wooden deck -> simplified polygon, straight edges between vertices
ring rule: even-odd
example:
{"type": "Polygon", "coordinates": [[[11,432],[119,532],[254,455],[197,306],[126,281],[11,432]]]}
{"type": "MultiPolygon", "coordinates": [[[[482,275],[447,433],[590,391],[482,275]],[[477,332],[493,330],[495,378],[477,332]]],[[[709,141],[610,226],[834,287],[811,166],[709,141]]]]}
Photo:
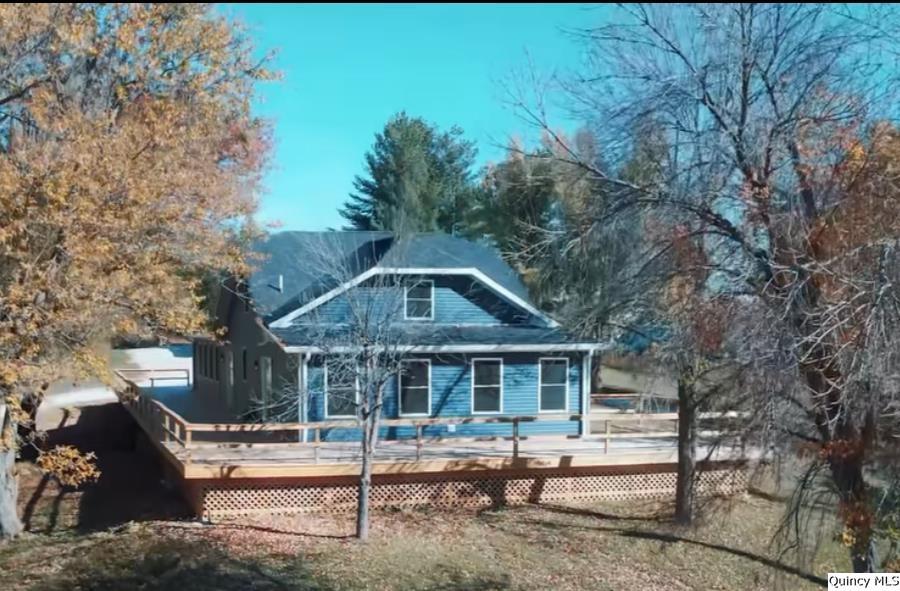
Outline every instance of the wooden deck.
{"type": "MultiPolygon", "coordinates": [[[[580,415],[524,417],[495,417],[385,420],[385,426],[414,427],[417,438],[381,441],[377,448],[373,473],[378,474],[414,474],[418,473],[577,468],[608,466],[669,464],[676,461],[675,439],[677,414],[646,415],[604,412],[589,416],[592,430],[600,433],[583,436],[519,436],[519,425],[535,421],[582,420],[580,415]],[[424,428],[444,423],[507,423],[511,432],[509,437],[466,438],[462,437],[427,438],[422,435],[424,428]]],[[[318,439],[321,432],[334,427],[346,428],[348,423],[207,424],[190,422],[150,395],[147,387],[128,380],[123,402],[149,437],[184,479],[343,476],[358,473],[361,456],[359,441],[333,442],[318,439]],[[307,442],[298,442],[299,435],[307,430],[307,442]]],[[[700,456],[712,461],[728,461],[747,456],[738,450],[720,448],[715,450],[701,449],[700,456]]],[[[704,418],[733,418],[731,413],[704,418]]],[[[715,436],[715,431],[704,431],[700,435],[715,436]]],[[[166,376],[156,376],[157,383],[166,376]]]]}
{"type": "MultiPolygon", "coordinates": [[[[674,494],[676,415],[606,412],[584,418],[578,415],[414,419],[384,420],[385,426],[403,427],[416,434],[410,439],[380,441],[374,460],[372,497],[373,507],[407,507],[416,506],[479,507],[530,502],[583,502],[601,499],[664,498],[674,494]],[[509,428],[510,437],[424,437],[429,427],[446,423],[460,424],[503,423],[509,428]],[[593,433],[584,436],[520,435],[521,424],[546,420],[570,420],[589,425],[593,433]]],[[[258,514],[350,511],[354,510],[360,463],[360,442],[325,441],[329,430],[353,428],[353,422],[276,424],[194,423],[149,394],[148,385],[140,385],[123,376],[124,387],[119,396],[155,448],[159,451],[196,515],[212,519],[258,514]]],[[[718,445],[715,450],[700,448],[705,467],[697,491],[728,495],[746,488],[746,472],[741,466],[750,454],[718,445]]],[[[733,420],[739,418],[734,412],[703,416],[704,421],[733,420]]],[[[701,431],[701,439],[715,440],[716,431],[701,431]]]]}

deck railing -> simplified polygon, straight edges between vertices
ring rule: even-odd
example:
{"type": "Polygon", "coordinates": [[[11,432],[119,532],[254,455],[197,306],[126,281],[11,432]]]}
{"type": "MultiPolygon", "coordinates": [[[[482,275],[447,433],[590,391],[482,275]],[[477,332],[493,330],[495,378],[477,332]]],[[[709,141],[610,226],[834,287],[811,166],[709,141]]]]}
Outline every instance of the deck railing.
{"type": "MultiPolygon", "coordinates": [[[[625,439],[653,439],[678,438],[678,413],[624,413],[608,412],[606,413],[590,413],[588,422],[589,430],[587,436],[602,440],[604,444],[604,453],[608,453],[611,441],[625,439]],[[603,423],[603,431],[595,435],[591,423],[603,423]]],[[[733,411],[725,412],[709,412],[697,413],[697,419],[700,424],[722,421],[745,419],[749,413],[733,411]]],[[[696,433],[699,438],[718,438],[724,435],[723,431],[715,429],[701,429],[696,433]]]]}
{"type": "Polygon", "coordinates": [[[186,385],[191,386],[190,370],[183,368],[169,368],[153,369],[131,368],[123,368],[115,370],[119,377],[128,382],[134,381],[126,376],[132,376],[146,374],[151,388],[155,387],[157,382],[172,381],[180,382],[184,381],[186,385]]]}
{"type": "MultiPolygon", "coordinates": [[[[123,370],[116,370],[117,375],[126,385],[118,392],[120,400],[132,413],[147,433],[163,442],[176,442],[184,446],[189,445],[191,440],[190,423],[181,416],[161,402],[143,393],[141,387],[123,374],[123,370]]],[[[167,372],[171,370],[141,370],[145,373],[156,371],[167,372]]],[[[151,384],[156,383],[150,377],[151,384]]]]}
{"type": "MultiPolygon", "coordinates": [[[[314,462],[319,463],[321,447],[329,442],[323,440],[322,431],[362,428],[354,419],[335,421],[276,423],[202,423],[190,422],[161,402],[144,393],[138,385],[119,370],[119,377],[126,383],[120,396],[123,403],[132,413],[147,433],[162,443],[175,444],[184,448],[203,446],[233,446],[300,445],[313,448],[314,462]]],[[[559,413],[527,416],[451,417],[411,419],[382,419],[379,424],[384,428],[408,428],[415,431],[416,459],[422,459],[425,444],[436,442],[510,441],[512,458],[519,457],[521,440],[572,438],[565,435],[521,435],[522,424],[549,422],[582,421],[582,415],[559,413]],[[511,427],[509,436],[462,437],[426,436],[425,429],[430,426],[456,427],[483,424],[507,424],[511,427]]],[[[678,438],[678,413],[663,413],[641,414],[609,412],[589,414],[586,422],[589,426],[588,432],[579,436],[603,444],[604,453],[609,453],[611,441],[623,439],[655,439],[678,438]],[[603,431],[597,435],[589,428],[592,422],[603,422],[603,431]],[[671,425],[664,430],[655,424],[671,425]],[[654,425],[653,430],[645,430],[650,425],[654,425]]],[[[697,418],[702,422],[725,419],[732,420],[743,418],[746,414],[735,412],[699,413],[697,418]]],[[[720,431],[706,429],[697,433],[701,437],[713,437],[721,435],[720,431]]],[[[173,370],[140,370],[146,373],[158,371],[165,373],[173,370]]]]}

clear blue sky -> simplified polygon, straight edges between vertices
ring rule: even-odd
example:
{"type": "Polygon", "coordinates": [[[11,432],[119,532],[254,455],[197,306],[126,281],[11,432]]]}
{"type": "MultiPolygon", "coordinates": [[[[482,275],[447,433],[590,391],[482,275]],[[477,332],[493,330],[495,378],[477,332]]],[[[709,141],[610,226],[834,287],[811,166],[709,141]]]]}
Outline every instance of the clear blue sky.
{"type": "Polygon", "coordinates": [[[481,163],[503,157],[499,147],[510,136],[529,137],[528,129],[503,102],[501,80],[527,64],[526,50],[538,69],[545,73],[573,68],[579,61],[579,46],[561,30],[589,26],[601,15],[580,5],[231,5],[220,9],[248,25],[258,48],[278,50],[276,65],[284,80],[264,85],[257,111],[275,122],[275,157],[261,201],[260,221],[279,221],[285,229],[323,229],[343,225],[337,211],[351,189],[354,176],[362,172],[364,154],[389,117],[400,110],[423,117],[443,128],[458,124],[478,144],[481,163]]]}

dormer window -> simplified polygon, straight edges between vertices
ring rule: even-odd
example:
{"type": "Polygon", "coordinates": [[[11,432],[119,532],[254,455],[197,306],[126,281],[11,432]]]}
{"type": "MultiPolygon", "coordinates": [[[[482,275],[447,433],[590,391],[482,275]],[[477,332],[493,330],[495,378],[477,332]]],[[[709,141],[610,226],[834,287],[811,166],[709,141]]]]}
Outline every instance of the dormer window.
{"type": "Polygon", "coordinates": [[[410,280],[405,283],[405,319],[410,320],[432,320],[434,316],[434,282],[431,280],[410,280]]]}

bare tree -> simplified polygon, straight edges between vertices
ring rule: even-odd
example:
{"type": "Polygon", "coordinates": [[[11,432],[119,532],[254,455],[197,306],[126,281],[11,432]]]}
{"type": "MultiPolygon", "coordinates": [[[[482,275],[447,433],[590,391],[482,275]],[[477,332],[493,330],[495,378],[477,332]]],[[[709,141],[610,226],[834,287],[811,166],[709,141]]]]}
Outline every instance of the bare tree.
{"type": "MultiPolygon", "coordinates": [[[[562,157],[620,189],[614,202],[594,221],[599,224],[633,209],[686,220],[709,254],[708,289],[731,296],[742,319],[741,353],[745,363],[756,368],[755,409],[770,418],[770,433],[816,447],[813,464],[823,466],[836,497],[855,571],[875,569],[873,499],[864,472],[877,467],[878,448],[893,424],[887,409],[897,398],[898,302],[896,249],[900,235],[896,178],[891,167],[897,131],[877,121],[891,118],[896,77],[893,37],[897,22],[890,8],[786,4],[740,4],[728,5],[621,6],[614,23],[581,32],[591,56],[587,71],[563,85],[574,110],[605,125],[611,146],[627,146],[626,136],[636,120],[651,117],[668,143],[666,158],[673,163],[663,179],[650,183],[632,182],[578,159],[577,152],[560,140],[562,157]]],[[[520,100],[521,112],[551,134],[553,130],[543,112],[520,100]]]]}
{"type": "MultiPolygon", "coordinates": [[[[420,278],[376,273],[365,282],[355,285],[321,306],[296,319],[292,328],[308,342],[315,344],[316,352],[313,360],[322,366],[322,382],[308,386],[304,392],[291,385],[283,384],[265,404],[268,420],[295,420],[299,413],[300,398],[305,397],[308,405],[314,391],[325,395],[323,419],[330,422],[346,419],[360,437],[360,471],[357,514],[357,538],[367,540],[369,532],[369,503],[374,459],[380,436],[386,389],[395,382],[403,405],[400,376],[407,382],[419,379],[416,369],[405,365],[411,361],[412,346],[401,325],[405,317],[406,291],[420,288],[420,278]]],[[[310,273],[317,277],[323,290],[349,284],[376,261],[378,254],[373,250],[380,247],[370,242],[360,250],[349,253],[340,246],[341,234],[325,235],[310,247],[306,261],[310,273]]],[[[405,244],[401,238],[395,238],[390,251],[391,265],[403,267],[405,244]]],[[[410,305],[415,305],[415,293],[410,293],[410,305]]],[[[262,402],[256,400],[255,407],[261,408],[262,402]]]]}

